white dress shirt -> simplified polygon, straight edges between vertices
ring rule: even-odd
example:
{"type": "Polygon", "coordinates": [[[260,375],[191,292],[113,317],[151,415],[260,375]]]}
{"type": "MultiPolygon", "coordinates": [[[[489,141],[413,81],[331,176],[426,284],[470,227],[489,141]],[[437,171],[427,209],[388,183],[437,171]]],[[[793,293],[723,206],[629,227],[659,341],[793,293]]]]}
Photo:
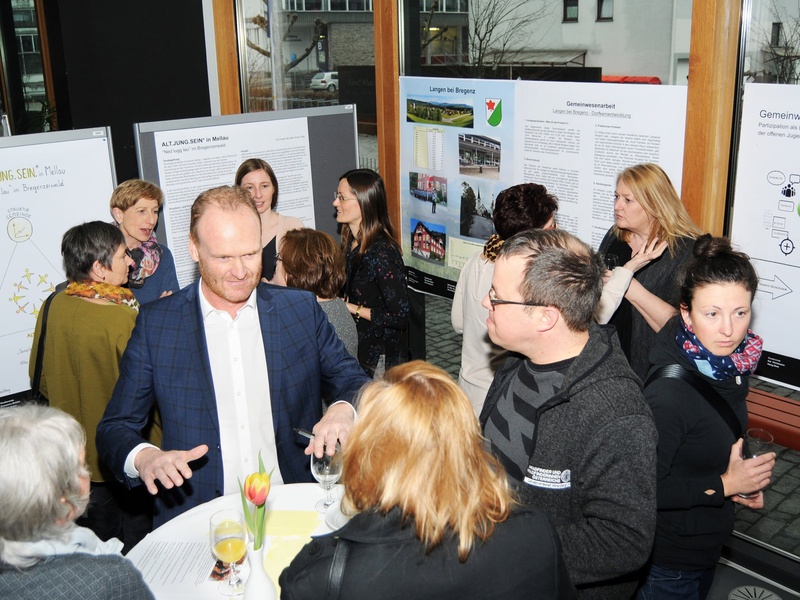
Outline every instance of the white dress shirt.
{"type": "MultiPolygon", "coordinates": [[[[224,477],[224,494],[239,492],[238,480],[244,481],[245,477],[258,469],[258,454],[260,450],[267,473],[274,468],[271,480],[273,484],[283,483],[278,463],[266,360],[254,290],[243,307],[238,310],[234,319],[225,311],[216,309],[206,300],[202,283],[199,295],[220,428],[220,440],[224,477]]],[[[134,466],[135,456],[141,449],[154,446],[141,443],[129,453],[125,465],[126,474],[130,477],[140,477],[134,466]]]]}

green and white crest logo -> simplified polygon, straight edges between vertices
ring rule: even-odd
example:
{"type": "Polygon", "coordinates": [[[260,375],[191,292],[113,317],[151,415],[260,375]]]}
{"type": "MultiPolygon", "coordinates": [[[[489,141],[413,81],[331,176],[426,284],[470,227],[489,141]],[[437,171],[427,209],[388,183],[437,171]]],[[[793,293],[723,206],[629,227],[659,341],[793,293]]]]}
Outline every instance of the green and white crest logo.
{"type": "Polygon", "coordinates": [[[502,122],[502,101],[498,98],[487,98],[485,101],[487,122],[491,127],[496,127],[502,122]]]}

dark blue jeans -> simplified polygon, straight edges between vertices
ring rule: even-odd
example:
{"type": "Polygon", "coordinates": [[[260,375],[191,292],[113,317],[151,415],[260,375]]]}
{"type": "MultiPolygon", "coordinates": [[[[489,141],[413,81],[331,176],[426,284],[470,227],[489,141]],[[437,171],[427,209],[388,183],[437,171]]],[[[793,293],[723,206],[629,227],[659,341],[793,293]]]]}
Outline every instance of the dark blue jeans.
{"type": "Polygon", "coordinates": [[[697,571],[691,570],[678,570],[650,564],[646,579],[637,592],[636,600],[703,600],[707,597],[714,579],[715,568],[697,571]]]}

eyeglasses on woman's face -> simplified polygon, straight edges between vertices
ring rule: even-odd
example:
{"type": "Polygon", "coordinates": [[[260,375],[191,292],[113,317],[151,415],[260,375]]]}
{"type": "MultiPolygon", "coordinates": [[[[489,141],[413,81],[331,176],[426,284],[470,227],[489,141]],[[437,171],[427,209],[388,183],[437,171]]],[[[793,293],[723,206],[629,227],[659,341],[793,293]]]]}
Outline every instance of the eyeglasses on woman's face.
{"type": "Polygon", "coordinates": [[[513,301],[503,300],[497,297],[494,288],[491,288],[488,293],[488,298],[491,305],[493,309],[500,305],[517,305],[524,306],[541,307],[546,305],[531,302],[527,302],[513,301]]]}
{"type": "Polygon", "coordinates": [[[338,200],[341,204],[342,203],[346,201],[355,200],[357,199],[354,197],[346,197],[337,191],[337,192],[334,193],[334,201],[338,200]]]}

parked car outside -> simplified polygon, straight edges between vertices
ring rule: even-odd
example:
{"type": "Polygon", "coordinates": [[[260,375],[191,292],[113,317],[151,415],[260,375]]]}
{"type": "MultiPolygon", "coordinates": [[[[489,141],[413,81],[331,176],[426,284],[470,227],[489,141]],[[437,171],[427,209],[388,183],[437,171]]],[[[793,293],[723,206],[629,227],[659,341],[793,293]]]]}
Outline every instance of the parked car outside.
{"type": "Polygon", "coordinates": [[[335,72],[324,72],[316,73],[312,78],[309,85],[310,89],[315,90],[326,90],[330,92],[335,92],[338,88],[338,72],[334,71],[335,72]]]}

